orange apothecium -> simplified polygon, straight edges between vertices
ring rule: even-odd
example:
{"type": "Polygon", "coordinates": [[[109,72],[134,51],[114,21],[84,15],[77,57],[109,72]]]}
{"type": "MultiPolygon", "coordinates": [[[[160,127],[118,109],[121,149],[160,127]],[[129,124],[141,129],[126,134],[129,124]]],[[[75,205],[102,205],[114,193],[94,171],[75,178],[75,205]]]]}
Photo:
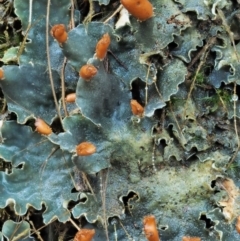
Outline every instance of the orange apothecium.
{"type": "Polygon", "coordinates": [[[4,72],[2,68],[0,68],[0,79],[4,79],[4,72]]]}
{"type": "Polygon", "coordinates": [[[141,106],[137,101],[138,100],[131,100],[131,103],[130,101],[131,108],[133,115],[142,116],[144,112],[144,107],[141,106]]]}
{"type": "Polygon", "coordinates": [[[95,234],[95,230],[93,229],[80,229],[76,234],[73,240],[74,241],[91,241],[92,239],[95,234]]]}
{"type": "Polygon", "coordinates": [[[65,101],[68,103],[74,103],[76,99],[76,93],[72,93],[68,94],[65,98],[65,101]]]}
{"type": "Polygon", "coordinates": [[[89,80],[96,75],[98,70],[97,69],[96,67],[91,64],[87,64],[83,66],[82,66],[79,72],[80,77],[87,81],[89,80]]]}
{"type": "Polygon", "coordinates": [[[160,241],[159,235],[158,233],[156,221],[154,215],[148,215],[150,216],[145,216],[143,221],[144,227],[144,232],[146,237],[148,241],[160,241]]]}
{"type": "Polygon", "coordinates": [[[107,53],[107,51],[111,41],[110,37],[108,33],[104,34],[103,36],[98,42],[96,46],[96,55],[98,59],[103,60],[105,57],[107,53]]]}
{"type": "Polygon", "coordinates": [[[77,155],[82,156],[87,156],[91,155],[96,152],[96,148],[95,145],[91,144],[93,143],[87,142],[84,142],[80,143],[80,144],[76,146],[76,151],[77,155]]]}
{"type": "Polygon", "coordinates": [[[41,134],[48,135],[52,133],[52,129],[50,127],[45,121],[40,118],[37,118],[35,121],[36,131],[40,133],[41,134]]]}
{"type": "Polygon", "coordinates": [[[57,24],[53,26],[50,32],[53,37],[60,43],[63,43],[67,41],[68,34],[67,34],[64,24],[57,24]]]}
{"type": "Polygon", "coordinates": [[[121,0],[122,5],[127,9],[130,14],[131,14],[136,18],[141,21],[144,21],[152,17],[153,17],[153,7],[151,3],[147,0],[121,0]]]}

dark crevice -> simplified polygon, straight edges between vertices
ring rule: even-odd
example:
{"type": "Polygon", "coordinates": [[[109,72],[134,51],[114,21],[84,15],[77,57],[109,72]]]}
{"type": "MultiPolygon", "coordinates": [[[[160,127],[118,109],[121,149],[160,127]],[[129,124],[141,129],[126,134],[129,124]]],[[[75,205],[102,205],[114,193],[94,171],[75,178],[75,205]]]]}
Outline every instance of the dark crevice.
{"type": "Polygon", "coordinates": [[[130,191],[127,196],[121,196],[120,199],[123,203],[125,208],[125,212],[126,214],[130,214],[130,210],[132,207],[133,206],[129,205],[129,200],[131,199],[135,199],[135,200],[139,199],[139,197],[137,193],[133,191],[130,191]]]}
{"type": "Polygon", "coordinates": [[[19,164],[14,168],[19,169],[23,169],[24,164],[22,163],[19,164]]]}
{"type": "Polygon", "coordinates": [[[6,120],[10,120],[8,121],[13,120],[17,120],[17,115],[13,112],[11,112],[11,114],[10,112],[6,118],[6,120]]]}
{"type": "Polygon", "coordinates": [[[169,52],[174,51],[174,49],[178,47],[178,44],[174,43],[176,42],[171,42],[168,46],[169,52]]]}
{"type": "Polygon", "coordinates": [[[74,187],[71,191],[71,193],[79,193],[79,191],[74,187]]]}
{"type": "Polygon", "coordinates": [[[21,21],[17,19],[17,21],[16,19],[13,23],[13,28],[16,30],[20,30],[22,28],[21,21]]]}
{"type": "Polygon", "coordinates": [[[160,229],[164,231],[168,229],[168,227],[166,226],[161,226],[160,229]]]}
{"type": "Polygon", "coordinates": [[[196,147],[192,147],[190,151],[188,151],[184,152],[184,158],[188,161],[192,161],[196,160],[196,155],[198,152],[197,148],[196,147]]]}
{"type": "Polygon", "coordinates": [[[145,92],[144,93],[145,89],[145,83],[142,81],[138,79],[132,82],[132,90],[131,88],[132,95],[132,99],[136,100],[142,105],[144,105],[144,101],[143,103],[145,92]]]}
{"type": "Polygon", "coordinates": [[[70,201],[68,204],[68,209],[70,210],[76,206],[76,205],[80,203],[84,203],[88,200],[87,199],[85,196],[84,198],[82,198],[76,201],[70,201]]]}
{"type": "Polygon", "coordinates": [[[59,134],[60,133],[65,131],[63,129],[59,118],[55,118],[51,126],[53,131],[55,134],[59,134]]]}
{"type": "Polygon", "coordinates": [[[7,162],[0,158],[0,172],[7,172],[5,173],[10,174],[12,171],[12,163],[11,162],[7,162]]]}
{"type": "Polygon", "coordinates": [[[215,224],[211,219],[207,218],[208,217],[204,214],[201,214],[200,219],[201,220],[205,221],[206,225],[205,226],[206,229],[214,229],[212,228],[216,225],[215,224]]]}
{"type": "Polygon", "coordinates": [[[211,186],[212,188],[216,187],[216,180],[212,180],[211,182],[211,186]]]}
{"type": "Polygon", "coordinates": [[[163,149],[167,146],[166,141],[165,139],[161,139],[159,144],[163,149]]]}
{"type": "Polygon", "coordinates": [[[110,225],[114,225],[118,223],[119,221],[119,217],[115,216],[110,217],[108,218],[108,222],[110,225]]]}

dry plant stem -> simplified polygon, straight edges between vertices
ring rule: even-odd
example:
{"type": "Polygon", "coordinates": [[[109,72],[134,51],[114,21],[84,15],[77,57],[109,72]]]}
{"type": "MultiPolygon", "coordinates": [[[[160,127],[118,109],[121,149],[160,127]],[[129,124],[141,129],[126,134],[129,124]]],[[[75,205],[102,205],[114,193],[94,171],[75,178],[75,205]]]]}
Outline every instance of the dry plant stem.
{"type": "MultiPolygon", "coordinates": [[[[235,54],[238,62],[240,62],[240,60],[236,47],[232,31],[231,30],[221,9],[217,9],[218,15],[219,15],[226,30],[228,34],[234,49],[235,54]]],[[[237,155],[240,148],[240,141],[238,133],[237,124],[236,107],[236,101],[238,100],[234,100],[233,106],[234,112],[234,126],[235,132],[237,139],[237,148],[234,154],[231,159],[227,165],[227,169],[233,163],[237,155]]],[[[237,84],[235,79],[234,84],[234,96],[236,96],[236,90],[237,84]]]]}
{"type": "MultiPolygon", "coordinates": [[[[71,170],[69,169],[71,168],[67,165],[67,161],[64,155],[64,153],[62,149],[62,153],[64,161],[66,166],[66,170],[71,170]]],[[[76,187],[76,185],[73,177],[70,171],[69,172],[69,174],[72,181],[74,187],[76,187]]]]}
{"type": "Polygon", "coordinates": [[[122,10],[123,6],[121,3],[120,6],[116,9],[112,15],[103,22],[105,24],[111,19],[119,12],[122,10]]]}
{"type": "Polygon", "coordinates": [[[64,226],[64,230],[61,232],[59,232],[58,241],[64,241],[65,240],[66,234],[68,230],[66,227],[67,226],[64,226]]]}
{"type": "MultiPolygon", "coordinates": [[[[236,110],[236,102],[235,100],[233,104],[234,112],[234,117],[233,122],[234,120],[234,126],[235,132],[237,139],[237,148],[234,154],[230,160],[226,167],[228,169],[230,166],[235,160],[237,156],[238,152],[240,148],[240,142],[238,132],[237,125],[236,110]]],[[[236,81],[234,81],[234,96],[236,96],[236,81]]]]}
{"type": "Polygon", "coordinates": [[[52,94],[54,99],[55,105],[57,112],[58,116],[62,126],[63,126],[62,121],[60,110],[59,108],[57,99],[55,91],[54,83],[52,74],[51,63],[50,57],[49,40],[49,24],[50,6],[50,0],[48,0],[47,3],[46,23],[46,49],[47,55],[48,69],[50,84],[51,84],[52,94]]]}
{"type": "Polygon", "coordinates": [[[227,108],[224,102],[224,101],[216,89],[215,90],[215,91],[217,94],[223,106],[225,112],[227,113],[227,108]]]}
{"type": "Polygon", "coordinates": [[[85,18],[83,22],[83,24],[87,24],[87,23],[91,22],[92,18],[94,14],[93,0],[89,0],[89,12],[87,16],[85,18]]]}
{"type": "Polygon", "coordinates": [[[124,64],[123,62],[118,59],[120,58],[117,58],[115,54],[114,55],[112,51],[108,49],[108,53],[110,53],[115,59],[124,69],[128,71],[128,69],[124,64]]]}
{"type": "Polygon", "coordinates": [[[39,233],[36,229],[33,222],[30,220],[29,222],[32,226],[34,232],[37,236],[37,237],[40,241],[44,241],[39,233]]]}
{"type": "Polygon", "coordinates": [[[117,231],[116,226],[116,224],[114,224],[114,233],[115,241],[118,241],[117,231]]]}
{"type": "Polygon", "coordinates": [[[155,159],[156,145],[155,141],[154,139],[152,154],[152,164],[153,170],[156,174],[157,170],[155,165],[155,161],[156,157],[155,159]]]}
{"type": "Polygon", "coordinates": [[[3,100],[3,106],[1,110],[0,114],[4,114],[6,112],[7,102],[5,98],[3,100]]]}
{"type": "Polygon", "coordinates": [[[78,226],[70,217],[68,221],[70,221],[73,225],[79,232],[80,228],[79,226],[78,228],[78,226]]]}
{"type": "Polygon", "coordinates": [[[0,16],[0,20],[1,22],[9,10],[9,15],[13,6],[11,5],[13,5],[13,1],[9,1],[9,2],[4,12],[3,11],[1,18],[0,16]]]}
{"type": "MultiPolygon", "coordinates": [[[[22,240],[22,239],[25,235],[25,238],[28,234],[28,229],[24,230],[24,232],[22,232],[19,234],[15,236],[16,232],[18,231],[21,226],[20,224],[17,224],[15,229],[13,231],[10,238],[8,239],[11,241],[17,241],[22,240]]],[[[18,216],[17,221],[18,222],[20,222],[20,218],[22,217],[18,216]]]]}
{"type": "Polygon", "coordinates": [[[6,29],[3,33],[4,33],[6,43],[0,44],[0,49],[3,49],[9,47],[11,44],[9,35],[6,29]]]}
{"type": "Polygon", "coordinates": [[[53,218],[55,219],[51,220],[51,222],[41,227],[36,230],[33,231],[35,232],[30,233],[29,237],[30,236],[31,236],[42,229],[46,227],[51,223],[57,220],[57,218],[53,218]]]}
{"type": "Polygon", "coordinates": [[[233,34],[228,24],[227,23],[226,19],[224,15],[224,14],[221,9],[217,9],[218,15],[219,15],[226,30],[232,43],[234,50],[235,53],[238,61],[239,63],[240,61],[237,51],[234,39],[233,34]]]}
{"type": "Polygon", "coordinates": [[[148,80],[150,69],[150,65],[152,64],[149,64],[148,67],[146,78],[145,93],[145,105],[147,105],[148,101],[148,80]]]}
{"type": "Polygon", "coordinates": [[[88,179],[85,173],[83,172],[81,172],[82,177],[84,181],[87,185],[91,192],[91,193],[93,196],[95,200],[96,202],[97,200],[97,199],[91,185],[89,181],[88,180],[88,179]]]}
{"type": "Polygon", "coordinates": [[[198,74],[202,67],[205,62],[209,52],[210,51],[209,48],[211,45],[208,45],[208,48],[205,48],[205,51],[202,53],[201,60],[198,66],[192,82],[190,88],[187,98],[184,109],[184,117],[186,114],[186,110],[189,99],[190,100],[192,92],[194,88],[196,79],[198,74]]]}
{"type": "Polygon", "coordinates": [[[74,9],[75,3],[74,5],[74,0],[71,0],[71,28],[72,30],[75,26],[74,17],[74,11],[75,7],[74,9]]]}
{"type": "Polygon", "coordinates": [[[155,88],[161,100],[163,100],[163,98],[157,86],[156,81],[154,81],[155,88]]]}
{"type": "Polygon", "coordinates": [[[154,82],[155,88],[159,96],[160,100],[163,100],[163,98],[160,92],[156,83],[156,80],[158,79],[154,79],[154,82]]]}
{"type": "Polygon", "coordinates": [[[120,220],[119,221],[119,222],[124,231],[128,238],[128,240],[132,240],[131,236],[129,234],[120,220]]]}
{"type": "Polygon", "coordinates": [[[62,95],[62,104],[65,116],[68,116],[68,112],[66,107],[65,96],[65,68],[67,63],[67,59],[68,58],[64,57],[63,66],[62,64],[61,73],[61,79],[62,95]]]}
{"type": "MultiPolygon", "coordinates": [[[[9,240],[11,241],[16,239],[14,236],[16,232],[17,232],[20,227],[20,225],[16,225],[16,227],[13,231],[9,240]]],[[[20,220],[20,215],[17,221],[18,223],[20,220]]]]}
{"type": "Polygon", "coordinates": [[[24,47],[25,44],[27,39],[28,33],[30,31],[32,23],[32,1],[34,0],[29,0],[29,17],[28,24],[25,34],[23,41],[21,44],[21,46],[19,48],[17,55],[17,60],[19,64],[19,58],[21,55],[23,51],[24,47]]]}
{"type": "Polygon", "coordinates": [[[211,37],[207,42],[205,45],[193,59],[189,65],[187,66],[188,70],[195,64],[198,60],[209,48],[210,47],[215,43],[216,39],[216,37],[211,37]]]}
{"type": "MultiPolygon", "coordinates": [[[[186,140],[183,134],[182,133],[180,126],[177,120],[173,110],[172,107],[172,103],[170,99],[169,104],[170,110],[176,124],[179,132],[181,135],[185,143],[186,141],[186,140]]],[[[183,148],[185,147],[183,146],[182,146],[183,148]]]]}
{"type": "MultiPolygon", "coordinates": [[[[64,57],[63,65],[61,69],[61,79],[62,95],[62,104],[65,116],[68,116],[67,107],[66,109],[65,94],[65,68],[67,63],[67,59],[68,58],[64,57]]],[[[71,18],[70,27],[72,30],[75,26],[74,19],[74,0],[71,0],[71,18]]]]}
{"type": "Polygon", "coordinates": [[[78,7],[77,0],[73,0],[74,5],[74,9],[79,10],[78,7]]]}
{"type": "Polygon", "coordinates": [[[42,179],[42,174],[46,166],[48,161],[59,148],[60,147],[57,147],[53,149],[52,150],[51,152],[41,166],[40,171],[40,175],[42,179]]]}
{"type": "Polygon", "coordinates": [[[101,191],[102,207],[103,211],[103,219],[106,236],[106,240],[109,241],[108,230],[107,220],[106,213],[106,193],[108,178],[109,171],[107,169],[106,173],[107,171],[106,175],[105,180],[104,182],[104,173],[103,175],[104,171],[105,170],[101,170],[100,173],[101,186],[102,190],[101,191]]]}

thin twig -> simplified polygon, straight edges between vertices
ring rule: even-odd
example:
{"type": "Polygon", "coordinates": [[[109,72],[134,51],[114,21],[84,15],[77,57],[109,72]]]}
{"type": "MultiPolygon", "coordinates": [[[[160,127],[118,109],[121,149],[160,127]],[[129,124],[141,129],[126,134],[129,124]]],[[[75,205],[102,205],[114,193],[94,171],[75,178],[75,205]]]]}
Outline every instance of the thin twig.
{"type": "Polygon", "coordinates": [[[118,241],[117,231],[116,226],[116,224],[114,224],[114,231],[115,241],[118,241]]]}
{"type": "Polygon", "coordinates": [[[117,55],[113,54],[114,53],[110,50],[108,50],[108,51],[115,59],[124,69],[128,71],[128,69],[121,60],[117,57],[115,56],[117,55]]]}
{"type": "Polygon", "coordinates": [[[30,236],[31,236],[37,232],[48,226],[50,224],[57,220],[56,216],[55,218],[52,219],[50,223],[44,225],[36,230],[33,231],[35,232],[30,233],[29,237],[30,236]]]}
{"type": "Polygon", "coordinates": [[[205,45],[204,46],[193,59],[189,65],[187,66],[188,70],[195,64],[198,60],[209,48],[210,47],[214,44],[216,40],[216,36],[210,38],[209,39],[205,45]]]}
{"type": "Polygon", "coordinates": [[[106,240],[109,241],[108,228],[106,214],[106,193],[108,178],[109,171],[107,169],[107,173],[105,179],[105,183],[103,180],[103,174],[104,170],[101,170],[100,172],[101,188],[102,186],[101,194],[102,202],[103,214],[104,224],[106,236],[106,240]]]}
{"type": "Polygon", "coordinates": [[[103,22],[105,24],[119,12],[122,10],[123,6],[121,3],[120,6],[116,9],[112,15],[103,22]]]}
{"type": "Polygon", "coordinates": [[[148,67],[146,78],[145,93],[145,107],[147,105],[148,101],[148,80],[150,69],[151,64],[149,64],[148,67]]]}
{"type": "Polygon", "coordinates": [[[74,0],[71,0],[71,28],[72,30],[75,26],[74,15],[74,8],[75,10],[74,4],[74,0]]]}
{"type": "Polygon", "coordinates": [[[52,149],[51,153],[50,153],[46,159],[41,166],[40,171],[40,176],[42,179],[42,175],[44,171],[48,161],[54,154],[57,150],[58,152],[59,147],[57,146],[56,148],[52,149]]]}
{"type": "Polygon", "coordinates": [[[48,68],[49,78],[51,86],[53,98],[55,103],[55,105],[60,122],[63,127],[62,120],[62,119],[56,95],[54,84],[52,73],[51,64],[50,54],[49,43],[49,25],[50,7],[50,0],[48,0],[47,3],[46,23],[46,48],[47,56],[48,68]]]}
{"type": "Polygon", "coordinates": [[[240,59],[238,54],[237,51],[234,39],[234,37],[233,33],[230,28],[228,24],[227,23],[226,19],[222,10],[221,9],[217,9],[218,15],[219,15],[226,30],[232,43],[236,57],[238,62],[240,62],[240,59]]]}
{"type": "Polygon", "coordinates": [[[29,221],[29,222],[32,226],[34,232],[37,236],[37,237],[40,241],[44,241],[39,233],[36,229],[33,222],[30,220],[29,221]]]}
{"type": "Polygon", "coordinates": [[[209,47],[212,46],[208,44],[206,49],[205,47],[204,50],[205,48],[205,52],[203,52],[201,56],[201,60],[198,66],[192,82],[190,88],[184,108],[184,117],[186,113],[186,111],[187,105],[189,101],[193,90],[195,85],[195,82],[197,78],[197,76],[200,71],[202,67],[205,62],[210,50],[209,51],[209,47]]]}
{"type": "Polygon", "coordinates": [[[227,108],[225,104],[223,99],[217,90],[215,89],[216,94],[217,93],[219,100],[220,98],[220,102],[221,102],[225,112],[227,113],[227,108]]]}
{"type": "Polygon", "coordinates": [[[62,94],[62,104],[65,116],[68,116],[68,112],[66,107],[65,96],[65,68],[67,63],[67,59],[68,58],[64,57],[63,66],[62,64],[61,73],[61,85],[62,89],[61,87],[62,91],[61,90],[62,94]]]}
{"type": "Polygon", "coordinates": [[[91,193],[93,196],[95,200],[96,202],[97,200],[97,199],[91,185],[89,181],[88,180],[88,179],[85,173],[83,172],[81,172],[82,177],[84,181],[87,185],[91,192],[91,193]]]}
{"type": "Polygon", "coordinates": [[[119,221],[119,222],[124,231],[128,238],[128,240],[132,240],[131,236],[129,234],[124,226],[120,220],[119,221]]]}
{"type": "MultiPolygon", "coordinates": [[[[62,100],[62,104],[65,116],[68,116],[68,112],[66,107],[65,96],[65,68],[67,63],[67,59],[68,58],[64,57],[63,66],[62,64],[61,73],[61,78],[62,100]]],[[[71,14],[70,29],[73,29],[75,27],[74,16],[74,8],[75,10],[74,4],[74,0],[71,0],[71,14]]]]}
{"type": "Polygon", "coordinates": [[[19,59],[23,51],[24,47],[25,44],[27,39],[28,33],[30,31],[32,23],[32,1],[34,0],[29,0],[29,14],[28,25],[26,30],[25,35],[20,47],[19,48],[17,55],[17,60],[19,63],[19,59]]]}
{"type": "MultiPolygon", "coordinates": [[[[228,34],[234,49],[235,54],[238,62],[240,62],[240,60],[236,47],[234,39],[234,36],[227,22],[223,12],[221,9],[217,9],[218,15],[219,15],[226,30],[228,34]]],[[[240,148],[240,141],[238,133],[237,124],[236,108],[236,104],[237,100],[233,100],[233,108],[234,114],[233,119],[234,123],[234,127],[237,140],[237,148],[234,154],[231,159],[227,165],[227,169],[233,163],[237,155],[240,148]]],[[[234,80],[234,97],[237,96],[236,91],[237,85],[236,80],[234,80]]]]}
{"type": "MultiPolygon", "coordinates": [[[[175,122],[178,129],[179,133],[183,139],[184,143],[187,143],[187,142],[183,134],[182,133],[180,126],[177,119],[175,115],[172,107],[172,103],[170,99],[169,104],[170,110],[175,122]]],[[[180,143],[184,149],[184,144],[183,145],[181,141],[180,143]]]]}
{"type": "Polygon", "coordinates": [[[87,24],[87,23],[91,22],[92,18],[94,14],[93,0],[89,0],[89,12],[87,16],[85,18],[83,22],[83,24],[87,24]]]}
{"type": "Polygon", "coordinates": [[[81,227],[77,227],[79,226],[70,218],[67,220],[70,221],[73,225],[79,232],[80,228],[81,227]]]}

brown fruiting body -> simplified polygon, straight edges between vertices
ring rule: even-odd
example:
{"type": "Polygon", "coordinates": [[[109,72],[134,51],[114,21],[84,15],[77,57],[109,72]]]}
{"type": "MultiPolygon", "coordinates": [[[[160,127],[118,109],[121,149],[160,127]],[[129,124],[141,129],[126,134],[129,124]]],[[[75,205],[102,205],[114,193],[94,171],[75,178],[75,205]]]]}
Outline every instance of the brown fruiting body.
{"type": "Polygon", "coordinates": [[[36,131],[40,133],[41,134],[48,135],[52,133],[52,129],[50,127],[46,122],[39,118],[38,117],[35,121],[36,131]]]}
{"type": "Polygon", "coordinates": [[[148,215],[150,216],[145,216],[143,221],[144,227],[144,232],[146,237],[148,241],[160,241],[159,235],[158,233],[156,221],[154,216],[152,215],[148,215]]]}
{"type": "Polygon", "coordinates": [[[142,116],[144,112],[144,107],[143,107],[135,100],[131,100],[131,104],[130,102],[131,108],[133,115],[142,116]]]}
{"type": "Polygon", "coordinates": [[[74,103],[76,99],[76,93],[72,93],[68,94],[65,98],[65,102],[70,103],[74,103]]]}
{"type": "Polygon", "coordinates": [[[104,34],[103,36],[98,42],[96,46],[96,55],[98,59],[103,60],[105,57],[107,53],[107,51],[111,41],[110,37],[108,33],[104,34]]]}
{"type": "Polygon", "coordinates": [[[152,17],[153,17],[153,7],[151,3],[147,0],[121,0],[122,5],[127,9],[130,14],[131,14],[136,18],[141,21],[144,21],[152,17]]]}
{"type": "Polygon", "coordinates": [[[95,230],[93,229],[80,229],[76,234],[73,240],[74,241],[91,241],[92,239],[95,234],[95,230]]]}
{"type": "Polygon", "coordinates": [[[2,68],[0,68],[0,78],[1,80],[4,79],[4,72],[2,68]]]}
{"type": "Polygon", "coordinates": [[[96,67],[91,64],[87,64],[83,66],[82,66],[79,72],[80,77],[83,78],[83,79],[88,81],[89,80],[96,75],[98,70],[97,71],[96,67]]]}
{"type": "Polygon", "coordinates": [[[236,222],[236,230],[240,235],[240,216],[238,216],[236,222]]]}
{"type": "Polygon", "coordinates": [[[50,32],[53,37],[60,43],[63,43],[67,41],[68,34],[67,33],[64,25],[62,24],[56,24],[58,25],[54,25],[51,30],[50,32]]]}
{"type": "Polygon", "coordinates": [[[76,151],[77,155],[82,156],[87,156],[91,155],[96,152],[96,148],[92,143],[88,142],[84,142],[80,143],[77,147],[76,145],[76,151]]]}

